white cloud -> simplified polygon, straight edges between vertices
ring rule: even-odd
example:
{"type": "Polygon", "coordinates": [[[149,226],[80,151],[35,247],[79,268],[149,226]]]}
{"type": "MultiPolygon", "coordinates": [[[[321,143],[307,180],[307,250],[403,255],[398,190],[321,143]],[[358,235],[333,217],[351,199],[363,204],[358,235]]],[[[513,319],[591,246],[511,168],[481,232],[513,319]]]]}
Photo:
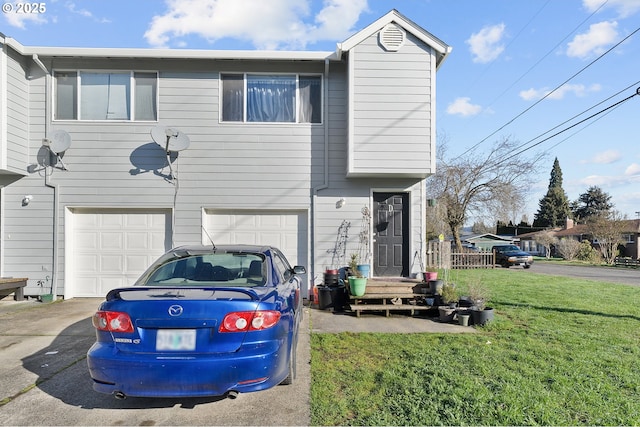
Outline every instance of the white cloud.
{"type": "Polygon", "coordinates": [[[586,164],[609,164],[614,163],[622,158],[622,154],[617,150],[607,150],[602,152],[596,153],[594,157],[589,160],[584,160],[579,163],[586,164]]]}
{"type": "Polygon", "coordinates": [[[583,0],[583,7],[589,12],[593,12],[602,6],[604,10],[608,8],[615,9],[618,13],[620,18],[624,18],[632,15],[640,11],[640,0],[608,0],[603,6],[603,0],[583,0]]]}
{"type": "Polygon", "coordinates": [[[633,163],[626,168],[624,174],[627,176],[639,176],[640,174],[640,165],[636,163],[633,163]]]}
{"type": "Polygon", "coordinates": [[[341,41],[349,36],[361,13],[367,9],[367,0],[324,0],[323,7],[316,16],[311,16],[310,0],[165,0],[167,11],[161,15],[154,16],[144,36],[149,44],[156,47],[166,47],[173,38],[189,35],[196,35],[204,38],[211,42],[228,37],[247,41],[260,49],[274,49],[287,48],[304,49],[307,44],[322,40],[341,41]]]}
{"type": "Polygon", "coordinates": [[[473,58],[472,57],[473,62],[482,63],[487,63],[496,59],[504,50],[505,46],[501,42],[504,36],[505,28],[505,24],[503,23],[497,25],[484,27],[477,33],[472,34],[469,39],[464,42],[469,45],[473,58]]]}
{"type": "Polygon", "coordinates": [[[519,95],[525,101],[537,100],[549,95],[547,98],[550,99],[559,100],[564,99],[566,95],[571,93],[578,97],[582,97],[591,92],[597,92],[601,90],[601,85],[597,84],[593,84],[589,86],[586,86],[582,84],[566,84],[550,94],[551,90],[547,88],[543,88],[539,89],[531,88],[520,92],[519,95]]]}
{"type": "Polygon", "coordinates": [[[476,115],[482,111],[482,107],[478,105],[471,104],[470,98],[466,97],[458,98],[448,105],[446,112],[451,115],[470,116],[476,115]]]}
{"type": "Polygon", "coordinates": [[[579,183],[585,186],[615,187],[616,187],[640,183],[640,171],[636,169],[640,167],[636,164],[634,169],[631,170],[632,173],[626,173],[633,165],[631,165],[623,175],[591,175],[580,180],[579,183]]]}
{"type": "Polygon", "coordinates": [[[586,33],[576,35],[572,41],[568,43],[566,52],[568,57],[586,58],[594,54],[597,55],[605,52],[605,47],[614,43],[618,36],[617,28],[618,23],[614,21],[603,21],[603,22],[592,24],[586,33]]]}

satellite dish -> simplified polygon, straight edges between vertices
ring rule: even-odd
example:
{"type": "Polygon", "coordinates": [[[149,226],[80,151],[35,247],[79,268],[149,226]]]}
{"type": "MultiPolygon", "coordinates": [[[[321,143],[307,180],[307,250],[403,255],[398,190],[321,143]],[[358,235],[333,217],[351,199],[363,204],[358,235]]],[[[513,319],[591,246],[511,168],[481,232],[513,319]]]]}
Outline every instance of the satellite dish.
{"type": "Polygon", "coordinates": [[[49,143],[49,148],[53,154],[59,156],[59,154],[64,152],[70,147],[71,143],[71,137],[66,131],[62,130],[56,130],[53,134],[49,143]]]}
{"type": "Polygon", "coordinates": [[[151,130],[151,136],[154,141],[163,148],[164,148],[167,153],[181,151],[189,147],[190,141],[186,134],[174,128],[158,126],[151,130]]]}

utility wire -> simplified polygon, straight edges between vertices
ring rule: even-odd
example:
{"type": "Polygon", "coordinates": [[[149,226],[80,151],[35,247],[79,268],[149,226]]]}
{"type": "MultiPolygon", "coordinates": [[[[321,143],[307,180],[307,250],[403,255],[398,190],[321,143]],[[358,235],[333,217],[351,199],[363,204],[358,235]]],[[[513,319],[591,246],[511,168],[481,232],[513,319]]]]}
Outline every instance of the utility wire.
{"type": "Polygon", "coordinates": [[[624,38],[581,69],[545,95],[540,99],[520,113],[506,123],[474,145],[459,156],[460,157],[466,154],[475,148],[495,134],[509,125],[543,101],[554,93],[567,83],[576,77],[616,48],[638,32],[640,31],[640,27],[639,27],[624,38]]]}
{"type": "Polygon", "coordinates": [[[609,0],[605,0],[597,9],[582,21],[570,32],[561,40],[555,45],[551,49],[529,68],[499,95],[490,102],[487,106],[488,108],[492,105],[512,88],[552,53],[584,24],[588,21],[597,13],[607,4],[609,0]]]}
{"type": "Polygon", "coordinates": [[[626,91],[632,87],[640,84],[640,81],[638,81],[626,87],[596,104],[570,118],[550,129],[522,144],[516,147],[514,147],[513,151],[518,150],[549,133],[562,126],[583,115],[587,112],[601,105],[615,97],[626,91]]]}
{"type": "Polygon", "coordinates": [[[619,106],[624,103],[628,101],[634,97],[640,94],[640,86],[634,94],[627,97],[609,106],[562,130],[542,140],[507,157],[501,160],[498,164],[500,164],[529,150],[573,128],[599,115],[619,106]]]}

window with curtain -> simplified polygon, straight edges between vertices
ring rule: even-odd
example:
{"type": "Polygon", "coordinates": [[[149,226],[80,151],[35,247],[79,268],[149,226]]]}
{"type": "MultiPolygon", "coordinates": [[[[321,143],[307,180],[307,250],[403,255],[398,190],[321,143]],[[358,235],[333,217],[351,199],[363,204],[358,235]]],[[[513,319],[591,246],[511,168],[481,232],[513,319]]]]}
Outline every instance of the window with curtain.
{"type": "Polygon", "coordinates": [[[157,73],[153,72],[55,72],[56,97],[54,118],[58,120],[128,120],[151,121],[157,120],[157,73]]]}
{"type": "Polygon", "coordinates": [[[221,78],[222,90],[222,121],[239,122],[313,123],[321,123],[322,112],[321,101],[321,76],[233,74],[223,74],[221,78]]]}

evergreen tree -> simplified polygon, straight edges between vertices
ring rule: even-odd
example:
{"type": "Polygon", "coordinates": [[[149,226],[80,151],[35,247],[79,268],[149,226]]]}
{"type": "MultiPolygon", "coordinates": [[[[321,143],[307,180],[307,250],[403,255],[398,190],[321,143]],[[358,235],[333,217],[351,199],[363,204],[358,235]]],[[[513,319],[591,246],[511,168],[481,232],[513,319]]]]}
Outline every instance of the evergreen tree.
{"type": "Polygon", "coordinates": [[[581,222],[585,222],[588,220],[597,216],[608,215],[613,206],[610,202],[611,196],[597,186],[591,186],[586,192],[580,195],[578,199],[571,204],[571,209],[576,220],[581,222]]]}
{"type": "Polygon", "coordinates": [[[570,217],[571,213],[568,198],[562,187],[562,172],[557,158],[555,158],[551,173],[549,185],[547,193],[539,202],[539,207],[538,212],[534,215],[533,227],[557,227],[565,224],[566,218],[570,217]]]}

